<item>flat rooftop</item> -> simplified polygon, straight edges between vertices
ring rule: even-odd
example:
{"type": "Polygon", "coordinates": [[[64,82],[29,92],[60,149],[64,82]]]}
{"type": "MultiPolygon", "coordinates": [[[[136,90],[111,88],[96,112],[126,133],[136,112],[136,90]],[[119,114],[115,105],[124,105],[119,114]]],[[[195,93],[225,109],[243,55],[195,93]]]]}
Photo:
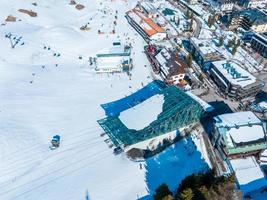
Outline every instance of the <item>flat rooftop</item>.
{"type": "Polygon", "coordinates": [[[219,115],[216,118],[215,116],[216,122],[219,122],[220,126],[226,127],[235,127],[236,125],[240,126],[243,125],[254,124],[258,124],[262,123],[260,119],[258,118],[257,117],[253,112],[249,111],[244,111],[246,112],[240,112],[230,113],[219,115]]]}
{"type": "Polygon", "coordinates": [[[114,42],[113,45],[105,49],[104,49],[96,54],[97,57],[107,57],[124,56],[130,56],[131,52],[131,47],[127,45],[122,44],[119,42],[114,42]]]}
{"type": "Polygon", "coordinates": [[[204,40],[195,38],[191,38],[191,39],[194,43],[200,50],[204,55],[207,54],[214,53],[218,51],[214,48],[212,46],[207,40],[204,40]]]}
{"type": "Polygon", "coordinates": [[[125,63],[129,63],[130,61],[131,49],[129,46],[125,45],[123,45],[119,42],[114,42],[112,46],[108,48],[104,49],[96,54],[96,71],[100,71],[104,69],[107,70],[107,69],[114,70],[118,70],[118,71],[122,69],[122,64],[125,63]]]}
{"type": "Polygon", "coordinates": [[[119,118],[122,122],[127,128],[132,129],[139,130],[144,128],[150,124],[151,122],[156,120],[158,115],[162,112],[164,100],[164,95],[159,95],[157,94],[146,100],[142,103],[137,105],[122,112],[120,114],[119,118]],[[145,113],[149,113],[150,114],[145,114],[145,113]],[[135,119],[137,120],[132,120],[135,119]]]}
{"type": "Polygon", "coordinates": [[[214,47],[214,44],[206,39],[190,38],[191,42],[193,42],[194,46],[199,49],[199,53],[206,59],[212,61],[219,60],[224,58],[222,54],[214,47]]]}
{"type": "Polygon", "coordinates": [[[122,63],[125,62],[129,62],[129,59],[131,59],[127,56],[123,56],[119,57],[98,57],[97,60],[96,66],[96,70],[107,69],[114,69],[118,68],[116,69],[122,68],[122,63]]]}
{"type": "Polygon", "coordinates": [[[213,63],[214,67],[218,69],[221,73],[230,83],[234,85],[238,85],[242,87],[245,87],[256,82],[257,79],[251,74],[240,66],[240,65],[235,62],[229,62],[229,64],[228,65],[226,60],[221,60],[219,61],[214,61],[213,63]]]}
{"type": "Polygon", "coordinates": [[[140,3],[144,10],[150,14],[156,14],[157,12],[157,10],[150,2],[144,1],[140,3]]]}
{"type": "Polygon", "coordinates": [[[260,140],[265,138],[265,132],[264,128],[260,119],[258,119],[254,113],[250,111],[246,111],[248,112],[240,112],[225,114],[214,117],[215,122],[217,123],[215,125],[219,128],[220,132],[220,133],[224,135],[228,146],[231,147],[235,147],[236,144],[241,143],[245,143],[260,140]]]}
{"type": "Polygon", "coordinates": [[[232,167],[235,172],[236,178],[240,187],[240,188],[244,194],[246,194],[260,189],[264,187],[267,187],[267,181],[262,170],[261,169],[259,165],[256,161],[255,157],[251,156],[249,157],[230,160],[232,167]]]}
{"type": "Polygon", "coordinates": [[[267,100],[263,101],[258,104],[262,109],[267,110],[267,100]]]}

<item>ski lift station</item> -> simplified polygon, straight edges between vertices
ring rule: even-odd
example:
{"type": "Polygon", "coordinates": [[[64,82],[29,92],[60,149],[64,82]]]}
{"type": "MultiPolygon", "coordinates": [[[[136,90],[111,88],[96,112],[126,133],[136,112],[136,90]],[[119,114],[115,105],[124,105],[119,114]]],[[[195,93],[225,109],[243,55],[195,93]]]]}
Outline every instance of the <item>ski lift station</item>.
{"type": "Polygon", "coordinates": [[[163,146],[165,142],[170,143],[174,140],[183,129],[199,121],[205,110],[199,102],[181,90],[174,86],[167,86],[164,82],[155,80],[136,92],[119,100],[109,103],[101,105],[104,110],[107,117],[98,121],[98,122],[115,146],[120,147],[126,152],[132,149],[155,151],[158,147],[163,146]]]}
{"type": "Polygon", "coordinates": [[[131,47],[127,45],[123,45],[119,42],[114,42],[111,48],[108,49],[108,51],[105,51],[98,54],[96,54],[95,68],[96,72],[100,73],[111,72],[118,72],[129,71],[132,67],[131,51],[131,47]]]}

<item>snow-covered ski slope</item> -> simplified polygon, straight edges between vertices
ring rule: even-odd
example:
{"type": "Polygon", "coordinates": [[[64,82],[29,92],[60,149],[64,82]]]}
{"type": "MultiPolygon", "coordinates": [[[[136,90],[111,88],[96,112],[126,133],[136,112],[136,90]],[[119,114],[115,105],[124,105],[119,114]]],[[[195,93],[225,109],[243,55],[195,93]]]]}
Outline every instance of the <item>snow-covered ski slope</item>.
{"type": "Polygon", "coordinates": [[[160,155],[160,159],[166,162],[163,167],[153,158],[149,159],[149,169],[144,166],[141,170],[139,164],[129,160],[122,154],[114,157],[112,151],[104,141],[107,137],[99,137],[102,132],[96,121],[105,116],[100,104],[116,100],[139,89],[144,85],[152,81],[148,62],[142,51],[144,43],[140,36],[128,25],[124,15],[125,11],[133,7],[137,1],[108,0],[81,0],[76,2],[85,5],[85,9],[79,11],[66,0],[37,0],[37,6],[32,5],[32,0],[1,0],[0,13],[1,24],[8,15],[16,16],[20,20],[0,26],[0,189],[0,200],[7,200],[62,200],[76,200],[80,199],[105,200],[132,200],[146,195],[154,190],[162,181],[170,183],[174,189],[177,184],[174,175],[181,177],[203,169],[204,163],[199,153],[195,152],[195,158],[189,163],[192,168],[184,166],[187,153],[178,155],[180,146],[184,149],[182,144],[173,147],[160,155]],[[133,46],[133,68],[131,81],[126,74],[95,74],[94,69],[88,65],[88,57],[110,46],[116,40],[129,41],[133,46]],[[49,147],[52,135],[60,134],[62,140],[61,145],[57,150],[51,151],[49,147]],[[116,34],[97,34],[99,29],[110,33],[116,11],[118,10],[116,34]],[[22,37],[17,46],[12,50],[9,39],[4,36],[10,32],[15,39],[22,37]],[[32,18],[17,11],[21,8],[36,11],[39,16],[32,18]],[[89,22],[90,31],[81,32],[79,27],[89,22]],[[184,169],[183,173],[177,173],[179,166],[184,169]],[[162,173],[154,181],[152,177],[156,175],[162,173]],[[60,57],[54,57],[54,53],[60,53],[60,57]],[[170,153],[175,151],[175,157],[170,153]],[[148,174],[154,175],[147,178],[148,174]],[[150,188],[151,182],[154,186],[150,188]]]}

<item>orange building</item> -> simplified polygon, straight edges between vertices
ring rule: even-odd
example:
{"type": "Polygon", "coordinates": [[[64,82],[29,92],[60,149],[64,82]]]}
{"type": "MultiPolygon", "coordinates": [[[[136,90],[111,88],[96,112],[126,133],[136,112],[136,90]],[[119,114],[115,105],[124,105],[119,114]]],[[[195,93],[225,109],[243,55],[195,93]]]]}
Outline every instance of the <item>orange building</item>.
{"type": "Polygon", "coordinates": [[[154,22],[153,20],[146,16],[147,15],[138,9],[136,8],[131,10],[126,13],[126,17],[128,21],[138,32],[145,40],[153,40],[157,41],[162,40],[165,38],[166,38],[166,34],[165,30],[154,22]]]}

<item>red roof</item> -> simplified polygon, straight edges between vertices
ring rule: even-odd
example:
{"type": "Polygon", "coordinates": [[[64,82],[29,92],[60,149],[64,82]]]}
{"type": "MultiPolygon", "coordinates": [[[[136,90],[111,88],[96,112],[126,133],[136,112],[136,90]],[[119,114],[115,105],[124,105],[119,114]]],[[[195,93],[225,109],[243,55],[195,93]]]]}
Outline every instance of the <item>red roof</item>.
{"type": "Polygon", "coordinates": [[[135,20],[137,19],[132,19],[134,20],[138,23],[141,28],[145,31],[148,36],[152,36],[157,33],[164,33],[165,31],[162,27],[158,26],[153,20],[148,17],[141,11],[137,9],[133,9],[129,11],[128,12],[128,13],[132,13],[137,16],[140,20],[140,21],[135,20]]]}

